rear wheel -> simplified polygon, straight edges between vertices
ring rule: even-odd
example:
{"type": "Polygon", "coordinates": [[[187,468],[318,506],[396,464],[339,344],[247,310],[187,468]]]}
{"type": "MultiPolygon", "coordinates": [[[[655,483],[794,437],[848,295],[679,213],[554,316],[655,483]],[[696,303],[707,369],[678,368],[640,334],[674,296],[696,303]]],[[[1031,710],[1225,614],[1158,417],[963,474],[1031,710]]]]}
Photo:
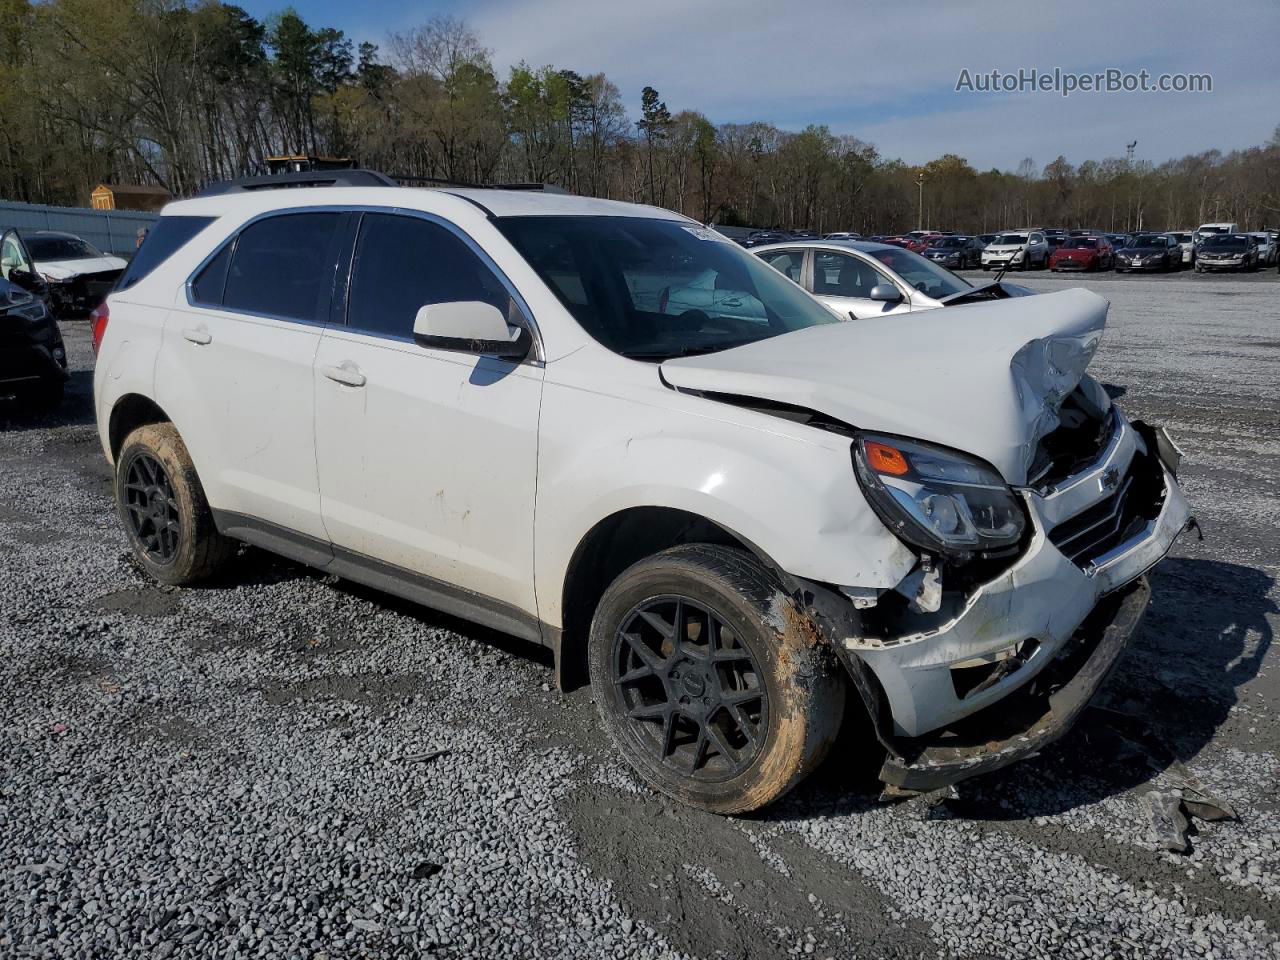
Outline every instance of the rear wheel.
{"type": "Polygon", "coordinates": [[[136,558],[152,577],[166,584],[185,585],[208,578],[224,566],[236,550],[236,542],[219,534],[190,456],[177,430],[168,422],[140,427],[128,435],[117,458],[116,483],[117,508],[136,558]]]}
{"type": "Polygon", "coordinates": [[[646,782],[671,797],[715,813],[732,814],[759,809],[785,794],[822,760],[838,733],[845,699],[844,681],[834,657],[773,576],[752,555],[727,547],[697,544],[673,548],[634,564],[612,583],[600,601],[590,630],[589,659],[592,688],[604,724],[617,749],[646,782]]]}

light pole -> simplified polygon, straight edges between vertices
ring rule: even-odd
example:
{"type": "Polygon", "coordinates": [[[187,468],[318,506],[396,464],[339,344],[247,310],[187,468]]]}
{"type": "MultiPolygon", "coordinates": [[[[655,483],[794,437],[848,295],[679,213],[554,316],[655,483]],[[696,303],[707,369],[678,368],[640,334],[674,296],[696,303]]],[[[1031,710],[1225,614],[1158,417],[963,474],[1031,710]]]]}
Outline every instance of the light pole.
{"type": "Polygon", "coordinates": [[[923,230],[923,185],[925,178],[924,173],[920,172],[916,181],[918,188],[918,219],[917,230],[923,230]]]}

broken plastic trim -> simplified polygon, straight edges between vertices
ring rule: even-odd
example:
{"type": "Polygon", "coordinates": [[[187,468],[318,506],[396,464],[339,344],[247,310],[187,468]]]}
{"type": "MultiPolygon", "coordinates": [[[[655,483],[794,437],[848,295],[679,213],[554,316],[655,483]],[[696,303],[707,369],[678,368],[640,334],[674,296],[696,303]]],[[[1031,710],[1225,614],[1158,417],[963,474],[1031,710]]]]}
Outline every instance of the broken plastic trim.
{"type": "Polygon", "coordinates": [[[1145,576],[1103,600],[1077,631],[1054,662],[1045,668],[1029,689],[1012,694],[951,727],[914,739],[888,737],[894,747],[879,773],[889,796],[898,797],[928,792],[998,769],[1038,753],[1064,735],[1105,681],[1145,613],[1151,591],[1145,576]]]}

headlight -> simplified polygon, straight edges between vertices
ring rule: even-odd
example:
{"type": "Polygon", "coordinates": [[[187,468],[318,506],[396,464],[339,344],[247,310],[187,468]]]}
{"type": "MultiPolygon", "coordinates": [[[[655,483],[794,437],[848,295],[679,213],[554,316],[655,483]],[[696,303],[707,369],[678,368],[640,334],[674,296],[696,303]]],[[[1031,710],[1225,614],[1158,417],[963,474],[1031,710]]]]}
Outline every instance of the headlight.
{"type": "Polygon", "coordinates": [[[8,290],[0,290],[0,309],[12,306],[20,306],[32,303],[36,298],[28,291],[15,285],[8,285],[8,290]]]}
{"type": "Polygon", "coordinates": [[[925,551],[952,555],[1006,548],[1016,544],[1022,537],[1026,524],[1024,509],[1006,483],[990,465],[961,453],[918,441],[861,433],[853,448],[859,483],[883,522],[901,539],[925,551]]]}
{"type": "Polygon", "coordinates": [[[1024,255],[1025,251],[1024,249],[1018,249],[1013,255],[1011,259],[1015,261],[1019,259],[1024,255]]]}

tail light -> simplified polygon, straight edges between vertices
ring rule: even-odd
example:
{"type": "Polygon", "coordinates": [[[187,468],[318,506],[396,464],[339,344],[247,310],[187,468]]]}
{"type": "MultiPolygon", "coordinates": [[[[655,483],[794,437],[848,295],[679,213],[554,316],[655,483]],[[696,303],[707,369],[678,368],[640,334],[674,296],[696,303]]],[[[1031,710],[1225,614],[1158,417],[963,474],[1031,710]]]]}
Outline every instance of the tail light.
{"type": "Polygon", "coordinates": [[[91,326],[92,338],[92,348],[95,358],[98,354],[109,320],[109,308],[105,300],[92,310],[89,317],[91,326]]]}

